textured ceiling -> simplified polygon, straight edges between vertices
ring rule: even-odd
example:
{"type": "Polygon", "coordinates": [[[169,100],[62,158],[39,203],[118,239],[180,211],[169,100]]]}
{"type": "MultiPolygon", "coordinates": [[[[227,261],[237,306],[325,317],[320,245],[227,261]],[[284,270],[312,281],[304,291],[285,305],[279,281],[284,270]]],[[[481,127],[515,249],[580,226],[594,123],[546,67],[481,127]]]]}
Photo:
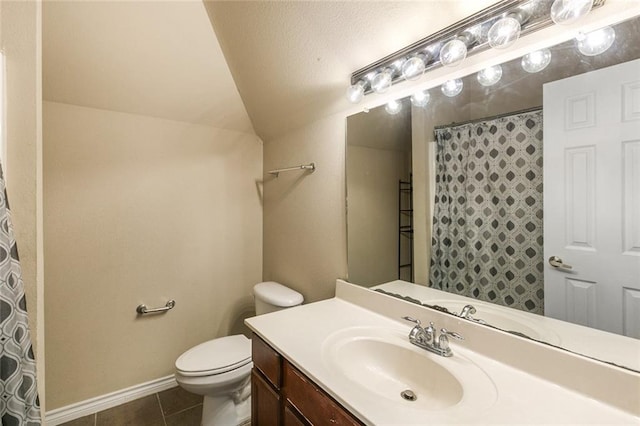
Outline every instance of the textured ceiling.
{"type": "Polygon", "coordinates": [[[43,91],[45,100],[208,125],[226,129],[253,133],[253,128],[233,80],[204,7],[201,1],[75,1],[45,1],[43,8],[43,91]]]}
{"type": "Polygon", "coordinates": [[[496,0],[434,0],[430,1],[361,2],[357,1],[204,1],[228,64],[257,134],[265,141],[324,116],[350,108],[344,96],[352,72],[492,4],[496,0]]]}
{"type": "Polygon", "coordinates": [[[344,95],[352,72],[491,4],[496,0],[449,0],[378,2],[358,1],[208,1],[191,0],[157,1],[50,1],[43,2],[43,88],[45,100],[197,123],[246,132],[254,131],[265,141],[325,116],[350,109],[344,95]]]}

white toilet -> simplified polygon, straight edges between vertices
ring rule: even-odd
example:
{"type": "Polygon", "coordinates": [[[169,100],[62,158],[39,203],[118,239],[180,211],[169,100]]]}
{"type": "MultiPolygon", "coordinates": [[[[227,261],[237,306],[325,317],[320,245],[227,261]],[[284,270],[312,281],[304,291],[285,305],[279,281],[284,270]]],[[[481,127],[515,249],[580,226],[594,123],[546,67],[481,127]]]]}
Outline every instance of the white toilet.
{"type": "MultiPolygon", "coordinates": [[[[253,364],[251,360],[251,341],[243,335],[234,335],[214,339],[198,345],[188,350],[177,359],[175,365],[175,377],[179,385],[187,391],[204,396],[202,426],[239,425],[249,421],[251,412],[250,383],[250,375],[253,364]]],[[[254,293],[256,316],[303,304],[303,295],[276,282],[264,282],[254,285],[254,293]]]]}

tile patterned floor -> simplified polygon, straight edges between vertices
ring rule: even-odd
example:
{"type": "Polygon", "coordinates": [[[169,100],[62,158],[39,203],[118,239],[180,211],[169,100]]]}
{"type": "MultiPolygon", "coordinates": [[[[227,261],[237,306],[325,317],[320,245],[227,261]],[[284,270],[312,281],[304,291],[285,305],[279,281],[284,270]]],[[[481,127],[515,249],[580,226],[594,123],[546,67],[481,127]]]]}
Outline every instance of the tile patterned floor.
{"type": "Polygon", "coordinates": [[[63,424],[60,426],[199,426],[202,414],[202,396],[192,394],[179,387],[177,387],[145,397],[87,416],[63,424]]]}

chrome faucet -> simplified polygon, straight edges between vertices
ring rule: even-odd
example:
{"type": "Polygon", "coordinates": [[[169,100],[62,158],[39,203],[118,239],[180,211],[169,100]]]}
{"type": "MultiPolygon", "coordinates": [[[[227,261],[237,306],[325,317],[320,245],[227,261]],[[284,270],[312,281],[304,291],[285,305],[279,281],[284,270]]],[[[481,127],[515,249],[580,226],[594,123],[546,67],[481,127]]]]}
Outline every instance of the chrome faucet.
{"type": "Polygon", "coordinates": [[[409,334],[409,340],[412,344],[441,356],[449,357],[453,355],[451,348],[449,346],[449,336],[459,340],[464,340],[464,338],[458,333],[448,331],[444,328],[441,329],[439,337],[432,321],[430,322],[428,327],[422,328],[420,319],[415,319],[411,317],[405,316],[401,318],[416,324],[411,330],[409,334]]]}
{"type": "Polygon", "coordinates": [[[462,310],[458,316],[462,318],[482,324],[486,324],[485,320],[474,318],[472,315],[476,313],[476,308],[472,305],[469,304],[464,306],[462,310]]]}
{"type": "Polygon", "coordinates": [[[476,308],[473,306],[468,304],[464,306],[459,316],[466,319],[470,319],[471,315],[476,313],[476,308]]]}

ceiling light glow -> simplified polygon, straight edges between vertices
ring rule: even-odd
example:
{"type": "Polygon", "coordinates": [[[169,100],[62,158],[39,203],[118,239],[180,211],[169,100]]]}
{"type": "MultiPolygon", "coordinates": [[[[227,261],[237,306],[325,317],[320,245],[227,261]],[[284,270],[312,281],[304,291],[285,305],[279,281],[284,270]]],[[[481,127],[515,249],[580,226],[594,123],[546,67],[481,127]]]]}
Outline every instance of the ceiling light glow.
{"type": "Polygon", "coordinates": [[[549,49],[543,49],[541,50],[535,51],[528,54],[523,57],[521,63],[522,68],[527,72],[532,73],[536,73],[541,71],[546,68],[549,64],[551,60],[551,53],[549,49]]]}
{"type": "Polygon", "coordinates": [[[404,62],[401,69],[402,75],[406,80],[416,80],[420,78],[424,72],[426,66],[424,58],[424,55],[417,55],[404,62]]]}
{"type": "Polygon", "coordinates": [[[452,80],[448,80],[441,86],[441,90],[444,95],[448,97],[454,97],[458,95],[462,91],[463,87],[463,81],[460,79],[456,79],[452,80]]]}
{"type": "Polygon", "coordinates": [[[440,60],[442,65],[452,67],[459,65],[466,57],[468,50],[467,45],[463,41],[459,39],[455,39],[448,42],[443,46],[440,52],[440,60]]]}
{"type": "Polygon", "coordinates": [[[355,104],[359,103],[362,99],[364,95],[365,87],[365,82],[361,80],[356,83],[350,86],[347,90],[346,96],[347,96],[348,101],[355,104]]]}
{"type": "Polygon", "coordinates": [[[550,15],[554,23],[564,25],[571,24],[589,13],[593,6],[593,0],[555,0],[551,6],[550,15]]]}
{"type": "Polygon", "coordinates": [[[392,115],[398,114],[401,110],[402,108],[402,104],[398,101],[396,100],[392,100],[386,104],[385,109],[386,112],[392,115]]]}
{"type": "Polygon", "coordinates": [[[372,80],[371,85],[373,91],[380,94],[385,92],[388,90],[392,83],[393,76],[391,68],[387,68],[376,74],[372,80]]]}
{"type": "Polygon", "coordinates": [[[615,40],[615,30],[609,26],[584,34],[580,33],[576,39],[576,44],[579,51],[586,56],[595,56],[603,53],[609,49],[613,44],[615,40]]]}
{"type": "Polygon", "coordinates": [[[428,104],[430,100],[430,96],[429,92],[425,90],[426,91],[421,91],[414,93],[411,97],[411,102],[413,106],[418,107],[424,107],[428,104]]]}
{"type": "Polygon", "coordinates": [[[489,44],[492,48],[501,49],[506,48],[518,40],[521,32],[521,23],[516,18],[509,16],[499,20],[492,25],[487,35],[489,44]]]}
{"type": "Polygon", "coordinates": [[[482,70],[477,74],[477,79],[480,84],[487,87],[496,84],[501,79],[503,72],[501,65],[496,65],[489,67],[482,70]]]}

